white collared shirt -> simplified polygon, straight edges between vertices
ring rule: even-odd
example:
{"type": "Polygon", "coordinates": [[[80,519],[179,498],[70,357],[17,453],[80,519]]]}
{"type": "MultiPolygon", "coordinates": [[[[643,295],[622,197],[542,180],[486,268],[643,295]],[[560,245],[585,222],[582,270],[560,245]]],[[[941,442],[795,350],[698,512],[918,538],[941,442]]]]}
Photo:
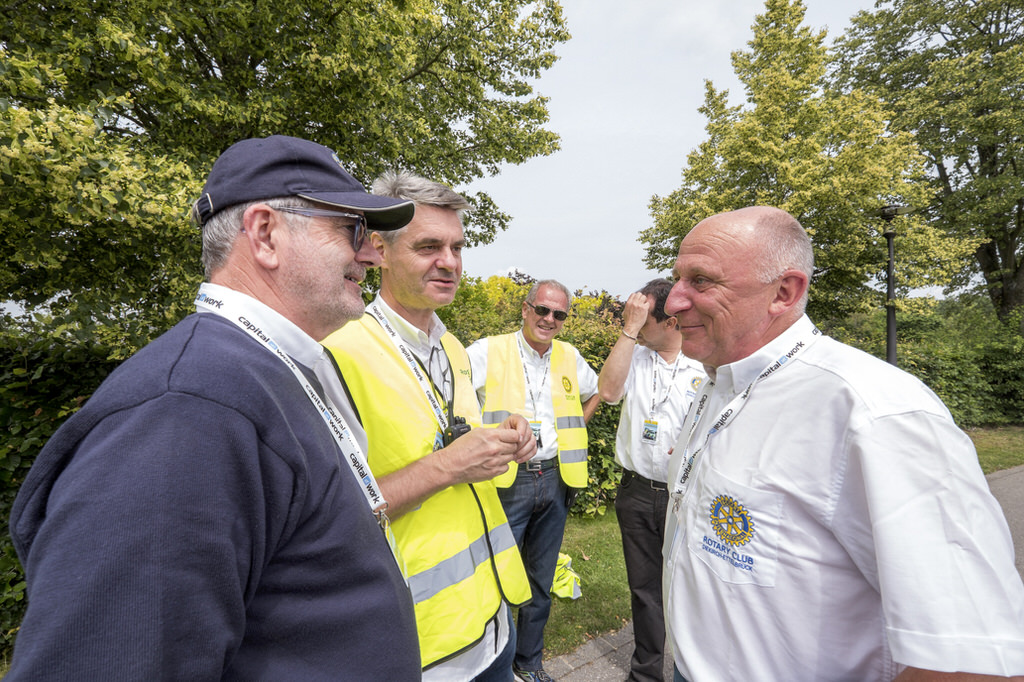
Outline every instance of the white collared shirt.
{"type": "Polygon", "coordinates": [[[623,402],[616,438],[616,461],[625,468],[653,481],[666,482],[668,477],[669,453],[679,436],[690,404],[705,377],[703,366],[688,358],[680,352],[675,363],[667,363],[659,353],[641,345],[635,345],[624,387],[623,402]],[[650,430],[653,421],[656,439],[644,438],[645,429],[650,430]]]}
{"type": "MultiPolygon", "coordinates": [[[[723,679],[850,680],[891,680],[904,667],[1001,675],[1024,674],[1024,586],[1014,566],[1012,541],[998,502],[990,495],[972,444],[934,394],[913,377],[873,357],[827,338],[819,338],[757,385],[725,427],[713,434],[695,461],[685,487],[677,485],[686,460],[736,397],[800,339],[811,338],[813,326],[806,317],[749,358],[718,368],[699,426],[679,440],[670,464],[669,487],[684,489],[671,499],[665,549],[665,607],[677,667],[692,682],[723,679]]],[[[688,422],[707,388],[699,393],[688,422]]]]}
{"type": "MultiPolygon", "coordinates": [[[[515,335],[523,363],[526,388],[525,404],[520,414],[529,421],[539,421],[541,425],[541,444],[531,461],[542,461],[557,457],[558,443],[550,384],[551,376],[550,368],[551,346],[541,356],[526,342],[521,329],[515,335]]],[[[467,348],[472,370],[474,388],[481,406],[485,403],[488,348],[488,338],[481,338],[467,348]]],[[[577,378],[581,402],[585,402],[598,392],[597,375],[577,350],[573,346],[572,351],[575,355],[577,378]]]]}

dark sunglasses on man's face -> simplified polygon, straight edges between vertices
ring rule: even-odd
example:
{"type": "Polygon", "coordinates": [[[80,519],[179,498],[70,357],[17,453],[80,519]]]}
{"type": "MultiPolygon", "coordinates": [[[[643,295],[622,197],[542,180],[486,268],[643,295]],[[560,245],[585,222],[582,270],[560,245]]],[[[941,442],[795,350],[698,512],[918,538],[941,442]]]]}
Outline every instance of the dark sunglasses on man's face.
{"type": "Polygon", "coordinates": [[[312,217],[342,218],[351,219],[355,223],[344,225],[353,231],[352,242],[353,250],[357,252],[361,249],[367,234],[367,223],[364,216],[352,213],[323,209],[299,207],[273,207],[274,210],[312,217]]]}
{"type": "Polygon", "coordinates": [[[533,309],[538,316],[543,318],[552,313],[553,318],[558,321],[563,321],[567,318],[568,312],[561,310],[552,310],[552,309],[542,305],[535,305],[528,303],[526,304],[533,309]]]}

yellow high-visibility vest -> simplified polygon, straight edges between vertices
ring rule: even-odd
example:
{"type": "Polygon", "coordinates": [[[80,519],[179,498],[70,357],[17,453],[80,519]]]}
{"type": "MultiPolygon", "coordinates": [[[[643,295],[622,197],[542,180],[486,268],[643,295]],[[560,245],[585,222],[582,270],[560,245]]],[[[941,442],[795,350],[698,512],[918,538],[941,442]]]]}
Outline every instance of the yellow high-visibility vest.
{"type": "MultiPolygon", "coordinates": [[[[587,465],[587,453],[588,439],[577,375],[575,353],[570,344],[554,340],[550,355],[550,386],[558,444],[559,472],[566,485],[575,488],[585,488],[588,482],[587,465]]],[[[495,427],[511,414],[523,412],[526,402],[526,394],[524,369],[517,345],[516,333],[488,337],[487,376],[485,382],[485,400],[482,416],[484,426],[495,427]]],[[[497,487],[506,488],[513,484],[517,471],[516,467],[510,467],[509,471],[495,478],[497,487]]]]}
{"type": "MultiPolygon", "coordinates": [[[[518,549],[492,481],[474,484],[458,484],[434,494],[417,508],[392,521],[392,529],[407,570],[415,608],[423,668],[427,668],[468,649],[481,640],[488,622],[498,613],[503,598],[514,607],[530,600],[531,592],[518,549]]],[[[369,313],[348,324],[323,341],[338,363],[369,440],[368,463],[378,480],[433,452],[439,427],[425,395],[387,334],[369,313]]],[[[454,383],[454,413],[476,428],[480,425],[479,410],[472,384],[469,361],[463,346],[449,333],[441,339],[452,367],[454,383]]],[[[385,651],[367,655],[388,655],[385,651]]]]}

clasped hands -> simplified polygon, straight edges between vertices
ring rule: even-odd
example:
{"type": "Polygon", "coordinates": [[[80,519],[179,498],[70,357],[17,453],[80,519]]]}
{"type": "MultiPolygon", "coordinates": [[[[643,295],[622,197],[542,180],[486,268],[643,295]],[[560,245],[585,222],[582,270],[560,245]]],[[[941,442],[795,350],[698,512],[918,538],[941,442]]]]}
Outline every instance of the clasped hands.
{"type": "Polygon", "coordinates": [[[535,438],[526,419],[520,415],[514,414],[504,420],[499,426],[492,428],[475,428],[435,454],[444,456],[444,465],[456,483],[472,483],[489,480],[505,472],[513,462],[517,464],[529,460],[536,452],[537,447],[535,438]]]}

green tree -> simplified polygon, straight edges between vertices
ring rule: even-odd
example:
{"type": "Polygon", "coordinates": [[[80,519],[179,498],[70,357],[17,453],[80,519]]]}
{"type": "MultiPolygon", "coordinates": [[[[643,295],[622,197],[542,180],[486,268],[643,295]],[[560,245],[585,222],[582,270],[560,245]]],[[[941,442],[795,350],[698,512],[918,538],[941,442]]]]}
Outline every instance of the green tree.
{"type": "MultiPolygon", "coordinates": [[[[908,133],[889,130],[888,113],[877,98],[855,90],[843,94],[827,87],[826,75],[830,59],[824,33],[802,25],[806,8],[800,0],[767,0],[765,13],[756,18],[748,51],[733,52],[732,63],[746,94],[746,105],[729,106],[727,91],[720,91],[707,81],[705,102],[700,110],[707,118],[708,139],[688,156],[681,187],[665,197],[654,196],[650,205],[655,225],[640,234],[647,250],[644,262],[656,269],[672,267],[680,239],[700,220],[719,212],[757,204],[775,205],[792,213],[807,229],[815,244],[816,268],[809,309],[816,319],[835,319],[881,299],[870,283],[882,281],[887,254],[880,221],[869,218],[870,212],[893,202],[919,205],[930,192],[924,180],[924,162],[908,133]]],[[[899,282],[901,289],[944,282],[954,261],[969,247],[944,237],[921,219],[903,219],[901,224],[899,282]]]]}
{"type": "MultiPolygon", "coordinates": [[[[237,139],[279,133],[311,138],[335,149],[355,176],[367,182],[387,167],[404,167],[457,186],[497,170],[502,163],[515,163],[557,150],[557,136],[542,127],[547,120],[546,98],[534,93],[529,82],[556,61],[553,48],[569,38],[556,0],[336,0],[319,3],[243,3],[206,0],[183,4],[141,0],[17,1],[6,3],[0,34],[0,119],[4,156],[20,166],[17,173],[0,172],[4,192],[28,196],[41,186],[53,187],[51,151],[39,152],[39,140],[72,165],[75,152],[81,150],[85,168],[60,168],[59,182],[67,185],[61,202],[48,217],[49,231],[61,235],[46,248],[21,248],[20,236],[34,228],[23,211],[0,211],[0,233],[8,236],[2,294],[33,307],[60,290],[76,297],[95,280],[128,284],[124,298],[147,286],[148,272],[165,266],[164,250],[193,276],[197,272],[196,239],[181,220],[213,158],[237,139]],[[60,217],[81,210],[77,200],[86,191],[75,183],[90,183],[99,193],[96,216],[60,217]],[[145,221],[167,241],[154,248],[136,234],[134,221],[145,221]],[[93,235],[94,225],[105,220],[104,235],[93,235]],[[65,120],[73,125],[70,135],[61,130],[65,120]],[[93,277],[78,279],[87,267],[93,277]]],[[[508,221],[486,194],[477,194],[470,242],[488,242],[508,221]]],[[[154,310],[154,298],[137,298],[136,311],[154,310]]]]}
{"type": "Polygon", "coordinates": [[[1006,320],[1024,304],[1024,131],[1024,5],[1015,0],[881,0],[874,12],[860,12],[837,48],[841,61],[837,82],[849,88],[862,88],[883,99],[894,114],[895,128],[912,132],[927,158],[938,187],[929,205],[936,223],[952,237],[974,242],[973,259],[967,259],[951,285],[964,285],[980,272],[999,318],[1006,320]]]}

